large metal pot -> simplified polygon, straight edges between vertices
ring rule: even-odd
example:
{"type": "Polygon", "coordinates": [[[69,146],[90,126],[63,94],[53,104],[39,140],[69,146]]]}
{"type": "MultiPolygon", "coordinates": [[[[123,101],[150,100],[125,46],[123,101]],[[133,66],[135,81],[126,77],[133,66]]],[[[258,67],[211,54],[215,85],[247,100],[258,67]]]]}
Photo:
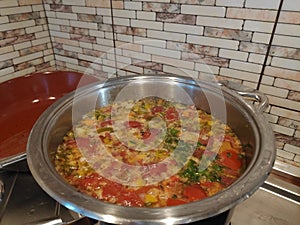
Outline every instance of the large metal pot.
{"type": "Polygon", "coordinates": [[[82,88],[62,98],[47,109],[38,120],[31,131],[27,147],[27,158],[30,170],[38,183],[49,195],[68,208],[86,216],[105,222],[127,224],[183,224],[201,220],[218,215],[231,209],[236,205],[249,197],[263,184],[270,172],[275,158],[275,143],[272,130],[262,112],[268,104],[265,96],[251,89],[228,82],[217,83],[200,81],[189,78],[170,75],[162,76],[146,75],[148,76],[134,76],[111,79],[104,83],[97,83],[82,88]],[[126,90],[134,89],[133,96],[147,95],[155,93],[171,97],[178,98],[179,89],[188,95],[197,107],[211,113],[216,117],[227,123],[237,134],[245,147],[247,165],[245,171],[238,180],[225,190],[211,197],[195,202],[174,207],[156,208],[144,208],[124,207],[103,202],[78,192],[64,181],[56,171],[52,162],[51,157],[67,131],[71,128],[74,121],[79,120],[81,116],[91,110],[87,105],[93,105],[100,106],[108,104],[114,101],[124,89],[130,87],[126,90]],[[250,100],[255,100],[258,104],[253,104],[250,100]]]}

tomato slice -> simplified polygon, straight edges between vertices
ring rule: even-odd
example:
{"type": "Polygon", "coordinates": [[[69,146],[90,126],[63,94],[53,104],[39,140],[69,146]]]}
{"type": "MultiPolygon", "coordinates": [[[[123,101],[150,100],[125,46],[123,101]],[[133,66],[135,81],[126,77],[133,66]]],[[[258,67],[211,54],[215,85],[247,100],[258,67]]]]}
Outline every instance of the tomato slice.
{"type": "Polygon", "coordinates": [[[140,207],[144,205],[144,203],[138,195],[138,194],[132,191],[126,191],[128,192],[123,192],[122,194],[118,196],[118,198],[117,202],[124,206],[133,206],[140,207]]]}
{"type": "Polygon", "coordinates": [[[179,116],[176,110],[174,110],[176,109],[172,107],[168,109],[166,113],[166,119],[170,121],[176,120],[180,117],[179,116]]]}
{"type": "Polygon", "coordinates": [[[162,106],[155,106],[151,108],[151,112],[154,114],[158,112],[162,112],[164,109],[164,107],[162,106]]]}
{"type": "Polygon", "coordinates": [[[203,190],[199,184],[195,184],[188,186],[184,189],[183,194],[185,196],[191,201],[195,201],[200,200],[206,197],[207,197],[207,195],[204,190],[203,190]]]}
{"type": "Polygon", "coordinates": [[[142,126],[142,124],[140,122],[136,121],[129,121],[125,123],[125,126],[132,128],[141,128],[142,126]]]}
{"type": "Polygon", "coordinates": [[[187,203],[187,202],[181,199],[173,198],[168,198],[166,203],[168,207],[169,206],[175,206],[187,203]]]}
{"type": "Polygon", "coordinates": [[[233,170],[239,170],[241,168],[242,164],[241,159],[239,157],[238,153],[236,151],[229,149],[224,151],[220,154],[220,158],[219,160],[221,164],[233,170]]]}
{"type": "Polygon", "coordinates": [[[105,127],[109,125],[111,126],[113,123],[113,121],[111,120],[106,120],[108,121],[104,121],[100,122],[100,126],[103,127],[105,127]]]}

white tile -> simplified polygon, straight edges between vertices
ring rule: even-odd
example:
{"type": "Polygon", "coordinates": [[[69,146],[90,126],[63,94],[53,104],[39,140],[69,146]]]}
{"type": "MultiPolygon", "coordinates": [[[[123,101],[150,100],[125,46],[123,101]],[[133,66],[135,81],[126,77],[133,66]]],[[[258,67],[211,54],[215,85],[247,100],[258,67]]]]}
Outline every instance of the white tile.
{"type": "Polygon", "coordinates": [[[272,113],[272,114],[284,117],[295,120],[299,120],[300,116],[300,113],[295,111],[289,110],[285,108],[281,108],[277,106],[272,106],[271,109],[270,113],[272,113]]]}
{"type": "Polygon", "coordinates": [[[228,49],[232,49],[237,50],[238,48],[239,42],[235,40],[231,40],[218,38],[214,38],[201,36],[191,35],[187,35],[187,43],[192,43],[200,45],[204,45],[208,46],[217,47],[228,49]]]}
{"type": "Polygon", "coordinates": [[[110,46],[112,47],[113,45],[113,41],[109,39],[106,39],[97,37],[96,40],[97,40],[97,44],[101,45],[110,46]]]}
{"type": "Polygon", "coordinates": [[[280,133],[290,136],[292,136],[294,132],[294,129],[289,128],[276,124],[271,124],[272,127],[274,131],[280,133]]]}
{"type": "Polygon", "coordinates": [[[264,63],[265,59],[266,56],[261,54],[251,53],[249,55],[248,62],[259,64],[263,64],[264,63]]]}
{"type": "Polygon", "coordinates": [[[91,62],[93,62],[97,60],[98,58],[98,57],[87,55],[79,53],[78,56],[79,59],[85,60],[91,62]]]}
{"type": "Polygon", "coordinates": [[[259,88],[259,92],[260,91],[263,93],[270,95],[278,96],[279,97],[286,98],[288,95],[289,91],[287,89],[283,89],[272,86],[261,84],[259,88]]]}
{"type": "Polygon", "coordinates": [[[98,26],[97,27],[97,23],[86,22],[78,21],[72,21],[71,19],[70,24],[71,26],[75,27],[84,28],[93,29],[97,30],[98,26]]]}
{"type": "Polygon", "coordinates": [[[300,154],[300,147],[294,146],[295,145],[285,144],[284,149],[285,150],[289,152],[295,153],[296,154],[300,154]]]}
{"type": "MultiPolygon", "coordinates": [[[[145,2],[159,2],[166,3],[170,3],[170,0],[142,0],[145,2]]],[[[135,1],[136,1],[137,0],[135,0],[135,1]]]]}
{"type": "Polygon", "coordinates": [[[134,27],[147,28],[157,30],[162,30],[163,27],[163,23],[162,22],[158,22],[142,20],[133,20],[132,18],[131,22],[131,26],[134,27]]]}
{"type": "Polygon", "coordinates": [[[297,25],[293,24],[286,24],[278,23],[276,29],[275,33],[278,34],[294,36],[300,36],[300,31],[298,23],[297,25]]]}
{"type": "Polygon", "coordinates": [[[198,63],[195,63],[195,70],[201,72],[205,72],[203,73],[218,75],[219,73],[219,67],[217,66],[210,65],[198,63]]]}
{"type": "Polygon", "coordinates": [[[114,9],[113,10],[113,16],[115,17],[130,18],[136,18],[135,11],[128,10],[114,9]]]}
{"type": "MultiPolygon", "coordinates": [[[[300,130],[298,130],[294,133],[296,134],[294,135],[296,138],[300,138],[300,130]]],[[[300,161],[300,154],[299,156],[299,163],[300,161]]]]}
{"type": "Polygon", "coordinates": [[[167,31],[177,32],[179,31],[181,33],[192,34],[203,35],[203,30],[205,29],[201,26],[197,26],[189,25],[182,24],[170,23],[165,22],[164,25],[164,30],[167,31]]]}
{"type": "Polygon", "coordinates": [[[147,37],[156,38],[158,39],[169,40],[181,42],[185,42],[186,38],[186,35],[182,33],[178,33],[162,31],[151,30],[147,30],[147,37]]]}
{"type": "Polygon", "coordinates": [[[1,24],[0,25],[0,33],[1,31],[5,31],[12,30],[22,28],[33,26],[35,26],[35,21],[33,20],[29,20],[25,21],[22,21],[13,23],[1,24]]]}
{"type": "Polygon", "coordinates": [[[260,73],[262,68],[262,65],[246,62],[234,60],[231,60],[229,66],[231,68],[247,71],[256,73],[260,73]]]}
{"type": "Polygon", "coordinates": [[[252,41],[258,43],[260,43],[269,44],[271,36],[271,34],[262,33],[254,32],[252,37],[252,41]]]}
{"type": "MultiPolygon", "coordinates": [[[[274,96],[269,96],[269,100],[270,104],[275,105],[281,107],[282,107],[293,110],[300,111],[300,102],[287,99],[274,96]]],[[[299,116],[298,119],[299,121],[299,116]]]]}
{"type": "Polygon", "coordinates": [[[300,11],[300,4],[299,0],[285,0],[283,3],[282,9],[284,10],[295,11],[300,11]]]}
{"type": "Polygon", "coordinates": [[[242,71],[234,69],[226,68],[221,68],[220,71],[220,75],[236,79],[249,81],[254,82],[258,82],[260,74],[256,73],[242,71]]]}
{"type": "Polygon", "coordinates": [[[272,1],[267,0],[263,0],[259,1],[255,0],[246,0],[246,2],[245,7],[248,8],[255,8],[272,9],[278,9],[280,1],[281,0],[270,0],[272,1]]]}
{"type": "Polygon", "coordinates": [[[285,68],[293,70],[298,70],[299,72],[300,68],[300,65],[299,60],[295,60],[283,58],[273,57],[271,63],[272,66],[277,67],[285,68]]]}
{"type": "Polygon", "coordinates": [[[105,32],[97,30],[89,30],[89,34],[92,36],[98,37],[102,37],[103,39],[104,35],[105,32]]]}
{"type": "Polygon", "coordinates": [[[72,5],[85,6],[85,0],[62,0],[62,3],[66,5],[72,5]]]}
{"type": "Polygon", "coordinates": [[[116,34],[116,40],[121,41],[132,43],[133,41],[133,36],[131,35],[120,34],[116,34]]]}
{"type": "Polygon", "coordinates": [[[264,115],[268,120],[270,123],[277,123],[278,122],[278,118],[280,117],[271,114],[265,113],[264,115]]]}
{"type": "Polygon", "coordinates": [[[180,60],[172,58],[161,56],[154,56],[156,55],[152,56],[152,61],[164,64],[173,66],[177,68],[183,68],[193,70],[194,68],[194,63],[192,62],[180,60]]]}
{"type": "Polygon", "coordinates": [[[274,84],[274,86],[278,87],[283,88],[286,90],[300,91],[300,86],[299,82],[289,80],[278,78],[276,78],[274,84]]]}
{"type": "Polygon", "coordinates": [[[41,52],[37,52],[35,53],[34,53],[20,57],[14,58],[13,61],[14,64],[17,64],[32,60],[38,58],[42,57],[43,55],[43,53],[41,52]]]}
{"type": "Polygon", "coordinates": [[[112,17],[110,16],[103,16],[102,19],[104,24],[112,24],[112,17]]]}
{"type": "Polygon", "coordinates": [[[138,52],[133,51],[124,49],[123,52],[123,56],[132,57],[130,58],[138,59],[142,61],[151,61],[151,54],[149,54],[138,52]]]}
{"type": "Polygon", "coordinates": [[[2,54],[9,53],[14,51],[14,49],[12,45],[6,45],[8,46],[4,46],[0,48],[0,56],[2,54]]]}
{"type": "Polygon", "coordinates": [[[222,18],[202,16],[197,16],[196,24],[198,25],[214,27],[225,28],[233,29],[237,29],[242,30],[243,20],[239,19],[232,19],[222,18]]]}
{"type": "Polygon", "coordinates": [[[0,8],[0,15],[2,16],[16,14],[27,13],[32,12],[32,10],[31,6],[17,6],[19,7],[5,8],[0,8]]]}
{"type": "Polygon", "coordinates": [[[43,31],[41,32],[37,32],[36,31],[35,36],[37,39],[45,37],[49,37],[50,39],[49,32],[47,31],[43,31]]]}
{"type": "Polygon", "coordinates": [[[280,149],[277,149],[276,154],[277,156],[287,159],[292,160],[294,157],[296,155],[290,152],[285,151],[280,149]]]}
{"type": "Polygon", "coordinates": [[[116,25],[129,26],[130,24],[130,20],[126,18],[119,18],[113,17],[114,24],[116,25]]]}
{"type": "Polygon", "coordinates": [[[110,8],[98,8],[96,9],[97,11],[97,15],[106,16],[111,16],[111,12],[110,8]]]}
{"type": "Polygon", "coordinates": [[[112,32],[104,32],[104,36],[106,39],[110,39],[113,40],[114,38],[114,36],[112,32]]]}
{"type": "Polygon", "coordinates": [[[283,46],[297,48],[299,49],[300,47],[300,37],[296,37],[280,35],[274,35],[274,36],[273,40],[272,45],[281,46],[283,46]]]}
{"type": "Polygon", "coordinates": [[[12,7],[18,6],[18,0],[1,0],[1,8],[12,7]]]}
{"type": "Polygon", "coordinates": [[[81,72],[85,72],[87,68],[74,64],[66,62],[66,64],[65,64],[67,69],[73,70],[81,72]]]}
{"type": "Polygon", "coordinates": [[[59,37],[64,38],[70,39],[70,34],[65,32],[55,31],[51,30],[50,32],[51,36],[59,37]]]}
{"type": "Polygon", "coordinates": [[[13,78],[13,77],[9,75],[14,72],[14,68],[12,67],[6,67],[8,68],[0,69],[0,83],[8,80],[13,78]]]}
{"type": "Polygon", "coordinates": [[[257,83],[256,82],[242,81],[242,85],[243,85],[250,88],[255,89],[257,88],[257,83]]]}
{"type": "Polygon", "coordinates": [[[78,66],[78,60],[74,58],[66,57],[67,56],[56,55],[55,58],[56,56],[56,60],[66,62],[73,64],[77,64],[78,66]]]}
{"type": "Polygon", "coordinates": [[[113,43],[111,42],[106,45],[101,44],[102,41],[99,41],[99,44],[92,44],[93,48],[92,46],[92,49],[95,50],[103,52],[106,52],[113,51],[113,43]]]}
{"type": "Polygon", "coordinates": [[[32,45],[30,41],[25,41],[27,42],[17,43],[19,44],[14,44],[14,48],[15,50],[19,50],[27,48],[32,47],[32,45]]]}
{"type": "Polygon", "coordinates": [[[224,6],[239,7],[243,7],[244,1],[245,0],[216,0],[216,5],[219,6],[224,6]]]}
{"type": "Polygon", "coordinates": [[[43,58],[45,62],[48,62],[54,60],[54,55],[51,54],[51,55],[44,56],[43,58]]]}
{"type": "Polygon", "coordinates": [[[93,49],[93,44],[91,43],[79,41],[79,46],[83,48],[89,49],[93,49]]]}
{"type": "Polygon", "coordinates": [[[75,13],[89,14],[94,15],[96,14],[96,9],[92,7],[88,7],[84,6],[85,7],[76,6],[72,6],[72,12],[75,13]]]}
{"type": "Polygon", "coordinates": [[[156,18],[156,14],[157,13],[153,12],[137,11],[137,19],[148,20],[155,20],[156,18]]]}
{"type": "Polygon", "coordinates": [[[136,43],[142,45],[152,46],[157,47],[166,48],[166,45],[167,41],[165,40],[160,40],[152,38],[147,38],[135,36],[133,37],[134,39],[134,43],[136,43]]]}
{"type": "Polygon", "coordinates": [[[280,78],[292,80],[296,81],[300,81],[299,71],[290,70],[282,68],[270,66],[266,66],[265,69],[264,73],[267,75],[280,78]]]}
{"type": "Polygon", "coordinates": [[[167,65],[163,65],[163,72],[169,73],[173,75],[174,74],[181,76],[191,77],[192,78],[196,78],[197,80],[199,73],[199,72],[194,70],[190,70],[181,68],[179,68],[172,66],[167,65]]]}
{"type": "Polygon", "coordinates": [[[269,85],[273,85],[274,83],[274,79],[275,81],[274,77],[269,76],[265,75],[263,75],[261,82],[263,84],[269,85]]]}
{"type": "Polygon", "coordinates": [[[50,42],[50,37],[43,37],[45,38],[40,38],[32,41],[32,45],[34,46],[42,44],[45,44],[50,42]]]}
{"type": "MultiPolygon", "coordinates": [[[[129,65],[132,64],[132,61],[130,57],[126,57],[118,55],[112,54],[109,55],[112,56],[112,59],[118,61],[116,62],[124,63],[129,65]]],[[[108,58],[109,60],[109,57],[108,58]]]]}
{"type": "Polygon", "coordinates": [[[128,2],[130,1],[124,1],[124,7],[125,9],[134,10],[142,10],[142,2],[140,1],[130,2],[132,1],[128,2]]]}
{"type": "Polygon", "coordinates": [[[294,161],[300,163],[300,155],[296,155],[294,158],[294,161]]]}
{"type": "Polygon", "coordinates": [[[248,31],[254,31],[266,33],[271,33],[273,29],[274,23],[266,22],[254,21],[246,20],[244,26],[244,30],[248,31]]]}
{"type": "Polygon", "coordinates": [[[181,8],[181,13],[184,14],[199,15],[206,16],[223,17],[225,16],[226,8],[224,7],[209,6],[193,5],[182,5],[181,8]]]}
{"type": "Polygon", "coordinates": [[[46,15],[49,19],[49,17],[55,18],[56,16],[56,12],[52,11],[46,11],[46,15]]]}
{"type": "Polygon", "coordinates": [[[43,5],[32,5],[33,12],[34,11],[44,11],[43,5]]]}
{"type": "Polygon", "coordinates": [[[3,59],[7,60],[19,57],[20,55],[18,51],[13,51],[15,52],[8,52],[4,54],[2,54],[1,53],[0,58],[3,59]]]}
{"type": "Polygon", "coordinates": [[[142,45],[131,43],[119,41],[116,41],[116,47],[117,45],[116,54],[120,54],[121,56],[122,52],[122,49],[125,49],[134,51],[138,52],[142,52],[142,45]]]}
{"type": "Polygon", "coordinates": [[[26,33],[30,34],[28,33],[34,33],[43,31],[43,26],[32,26],[34,27],[29,27],[25,28],[26,33]]]}
{"type": "Polygon", "coordinates": [[[73,52],[82,53],[83,52],[81,47],[72,46],[64,44],[63,45],[63,49],[69,51],[73,52]]]}
{"type": "Polygon", "coordinates": [[[49,30],[51,31],[52,30],[56,31],[60,31],[60,26],[55,24],[49,24],[49,30]]]}
{"type": "Polygon", "coordinates": [[[9,23],[9,21],[8,16],[0,16],[0,24],[9,23]]]}
{"type": "Polygon", "coordinates": [[[51,24],[61,25],[70,26],[70,21],[65,19],[48,18],[48,23],[51,24]]]}
{"type": "Polygon", "coordinates": [[[224,49],[220,49],[219,52],[219,56],[223,58],[234,59],[238,60],[242,60],[246,61],[248,57],[248,53],[246,52],[237,51],[233,50],[224,49]]]}
{"type": "Polygon", "coordinates": [[[180,59],[181,54],[180,51],[171,50],[167,49],[159,48],[148,46],[144,46],[144,48],[143,48],[145,53],[151,53],[149,54],[164,56],[174,58],[180,59]]]}
{"type": "Polygon", "coordinates": [[[73,13],[60,12],[56,12],[56,16],[57,18],[66,19],[77,20],[77,14],[73,13]]]}

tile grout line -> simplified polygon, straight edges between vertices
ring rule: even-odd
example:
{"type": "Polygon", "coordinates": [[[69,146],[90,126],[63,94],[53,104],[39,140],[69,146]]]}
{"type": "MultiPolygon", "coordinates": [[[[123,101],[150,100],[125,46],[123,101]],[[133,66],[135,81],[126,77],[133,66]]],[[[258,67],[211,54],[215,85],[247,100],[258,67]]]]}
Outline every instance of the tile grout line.
{"type": "Polygon", "coordinates": [[[114,18],[113,9],[113,5],[112,1],[114,0],[110,0],[110,6],[111,18],[112,26],[113,40],[114,58],[115,62],[114,63],[116,72],[115,73],[116,77],[118,77],[119,76],[117,70],[117,59],[116,52],[117,54],[116,49],[116,35],[115,31],[114,18]]]}
{"type": "Polygon", "coordinates": [[[48,22],[48,17],[46,13],[45,3],[46,4],[43,0],[42,2],[43,10],[45,14],[47,29],[48,27],[48,31],[50,42],[51,47],[53,54],[52,52],[54,62],[54,66],[55,70],[57,70],[56,55],[54,52],[54,46],[52,36],[50,32],[49,21],[48,22]]]}
{"type": "Polygon", "coordinates": [[[278,9],[274,23],[274,24],[271,35],[270,40],[268,44],[267,52],[266,52],[264,61],[262,65],[262,69],[260,74],[256,89],[259,90],[264,73],[266,66],[267,62],[270,52],[272,46],[273,40],[278,23],[279,18],[282,8],[283,4],[283,0],[280,0],[280,2],[278,8],[278,9]]]}

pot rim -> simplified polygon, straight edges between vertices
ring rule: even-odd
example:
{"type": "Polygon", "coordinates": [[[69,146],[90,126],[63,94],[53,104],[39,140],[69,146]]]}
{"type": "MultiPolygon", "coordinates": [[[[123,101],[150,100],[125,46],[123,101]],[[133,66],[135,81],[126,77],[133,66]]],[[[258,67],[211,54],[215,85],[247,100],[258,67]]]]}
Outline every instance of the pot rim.
{"type": "MultiPolygon", "coordinates": [[[[259,141],[256,152],[255,158],[243,174],[235,183],[224,190],[212,196],[199,201],[172,207],[150,208],[126,207],[100,201],[94,198],[76,191],[75,188],[67,184],[54,168],[46,149],[47,137],[52,122],[56,120],[57,116],[69,107],[76,96],[80,97],[88,94],[107,86],[137,80],[172,80],[173,82],[186,83],[190,85],[195,85],[195,80],[185,77],[170,75],[167,76],[147,75],[141,76],[130,76],[111,79],[105,83],[100,82],[89,85],[72,92],[57,101],[46,110],[38,119],[32,129],[28,140],[27,149],[27,159],[30,170],[37,183],[52,197],[66,207],[91,218],[111,223],[120,223],[124,224],[128,223],[149,224],[169,224],[188,223],[214,216],[231,209],[238,204],[252,195],[263,183],[267,178],[273,166],[275,159],[275,144],[273,132],[269,124],[261,112],[234,91],[231,90],[226,87],[221,86],[222,91],[235,99],[251,119],[254,123],[256,137],[259,141]]],[[[211,89],[215,88],[209,82],[199,81],[211,89]]]]}

